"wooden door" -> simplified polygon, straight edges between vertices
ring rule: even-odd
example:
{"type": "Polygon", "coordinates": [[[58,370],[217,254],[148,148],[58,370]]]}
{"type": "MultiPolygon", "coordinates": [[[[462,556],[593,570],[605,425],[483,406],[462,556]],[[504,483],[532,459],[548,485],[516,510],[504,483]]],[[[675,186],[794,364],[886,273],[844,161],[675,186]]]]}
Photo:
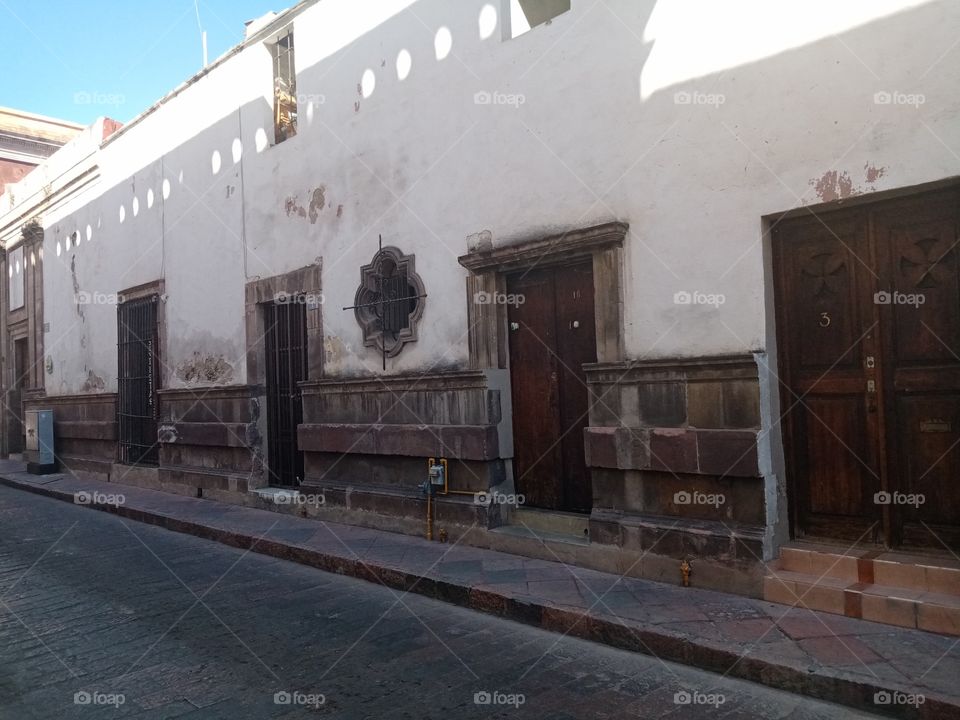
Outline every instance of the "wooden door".
{"type": "Polygon", "coordinates": [[[960,238],[957,192],[946,192],[889,203],[874,213],[873,228],[881,264],[885,304],[879,305],[884,329],[884,377],[887,390],[886,412],[891,459],[890,482],[888,489],[893,544],[960,547],[960,284],[957,243],[960,238]]]}
{"type": "Polygon", "coordinates": [[[932,547],[956,546],[960,539],[960,267],[955,246],[960,235],[957,191],[931,193],[780,222],[774,230],[774,256],[783,426],[794,534],[932,547]]]}
{"type": "Polygon", "coordinates": [[[583,432],[588,420],[588,394],[582,364],[596,361],[596,343],[592,265],[588,262],[571,266],[534,270],[507,279],[507,296],[524,300],[508,305],[509,337],[515,455],[514,472],[517,492],[523,494],[527,505],[548,509],[588,512],[593,504],[590,474],[585,465],[583,432]]]}
{"type": "Polygon", "coordinates": [[[848,539],[879,540],[880,513],[872,498],[881,488],[881,462],[878,438],[878,387],[866,360],[878,352],[878,329],[874,316],[872,272],[866,218],[862,212],[836,212],[781,222],[774,230],[781,385],[781,405],[787,462],[792,481],[794,524],[799,533],[848,539]]]}
{"type": "Polygon", "coordinates": [[[555,272],[555,285],[557,336],[557,353],[559,360],[559,379],[562,476],[564,485],[564,509],[589,513],[592,507],[592,480],[585,461],[584,431],[588,423],[589,400],[583,364],[596,362],[596,340],[592,262],[558,268],[555,272]]]}
{"type": "Polygon", "coordinates": [[[13,453],[22,453],[25,448],[25,430],[23,420],[22,390],[29,385],[30,366],[29,368],[28,338],[24,337],[13,340],[13,355],[14,359],[13,376],[13,382],[7,396],[8,438],[8,452],[13,453]]]}

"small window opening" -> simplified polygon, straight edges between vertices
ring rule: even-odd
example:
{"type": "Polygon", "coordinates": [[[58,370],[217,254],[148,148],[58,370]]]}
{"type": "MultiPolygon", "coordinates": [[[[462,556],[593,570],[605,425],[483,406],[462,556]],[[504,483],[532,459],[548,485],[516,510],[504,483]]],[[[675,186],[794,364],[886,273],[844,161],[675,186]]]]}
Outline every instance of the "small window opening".
{"type": "Polygon", "coordinates": [[[290,31],[270,47],[273,59],[274,93],[274,118],[275,142],[280,143],[296,134],[297,116],[297,98],[293,32],[290,31]]]}
{"type": "Polygon", "coordinates": [[[9,310],[13,310],[18,309],[24,306],[24,283],[25,271],[23,245],[21,245],[8,253],[9,284],[8,289],[9,310]]]}
{"type": "Polygon", "coordinates": [[[548,23],[554,18],[570,10],[571,6],[571,0],[510,0],[510,37],[514,38],[527,32],[536,26],[548,23]]]}

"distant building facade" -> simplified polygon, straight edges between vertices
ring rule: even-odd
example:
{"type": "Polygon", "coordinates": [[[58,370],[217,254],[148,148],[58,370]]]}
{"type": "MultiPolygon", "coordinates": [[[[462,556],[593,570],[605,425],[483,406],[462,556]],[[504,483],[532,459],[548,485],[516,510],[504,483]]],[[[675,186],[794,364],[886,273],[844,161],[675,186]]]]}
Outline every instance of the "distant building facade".
{"type": "Polygon", "coordinates": [[[43,162],[84,128],[81,125],[8,108],[0,107],[0,194],[4,193],[5,184],[18,182],[35,167],[43,162]]]}

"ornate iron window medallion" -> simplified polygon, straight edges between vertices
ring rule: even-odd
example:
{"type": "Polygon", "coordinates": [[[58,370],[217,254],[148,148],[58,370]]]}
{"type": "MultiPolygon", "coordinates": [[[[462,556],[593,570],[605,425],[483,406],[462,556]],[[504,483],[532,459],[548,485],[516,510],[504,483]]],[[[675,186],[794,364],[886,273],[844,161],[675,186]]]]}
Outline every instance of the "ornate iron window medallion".
{"type": "Polygon", "coordinates": [[[381,238],[381,245],[371,263],[361,268],[361,282],[356,292],[353,306],[344,309],[353,309],[358,323],[363,331],[364,346],[377,348],[381,351],[384,370],[387,357],[394,357],[401,351],[405,343],[417,341],[418,323],[423,313],[425,294],[423,282],[415,270],[415,255],[404,255],[397,247],[383,247],[381,238]]]}

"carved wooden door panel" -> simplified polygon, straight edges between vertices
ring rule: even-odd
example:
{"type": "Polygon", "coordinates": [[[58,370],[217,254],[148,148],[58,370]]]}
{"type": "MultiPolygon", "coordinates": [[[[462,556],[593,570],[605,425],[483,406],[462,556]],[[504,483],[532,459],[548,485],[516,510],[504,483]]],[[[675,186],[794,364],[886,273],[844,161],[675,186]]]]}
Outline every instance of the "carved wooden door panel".
{"type": "Polygon", "coordinates": [[[514,440],[514,477],[517,492],[523,494],[529,506],[558,510],[563,506],[561,448],[557,441],[561,434],[560,425],[559,362],[556,352],[556,334],[553,272],[540,270],[507,280],[508,293],[524,299],[523,303],[508,306],[510,363],[514,440]]]}
{"type": "Polygon", "coordinates": [[[514,470],[517,492],[524,494],[527,505],[565,511],[589,512],[592,506],[592,483],[584,455],[584,431],[588,418],[588,393],[582,364],[596,362],[596,339],[592,263],[534,270],[507,279],[507,297],[523,298],[523,302],[508,306],[509,337],[515,455],[514,470]]]}
{"type": "Polygon", "coordinates": [[[960,548],[960,247],[960,194],[952,189],[783,221],[774,228],[774,262],[783,432],[794,534],[880,541],[892,545],[960,548]]]}
{"type": "Polygon", "coordinates": [[[881,462],[878,429],[879,388],[873,374],[879,345],[873,302],[873,273],[865,215],[861,212],[836,212],[779,222],[774,231],[782,415],[784,427],[785,452],[792,494],[792,519],[796,533],[848,539],[878,539],[880,513],[872,498],[881,486],[881,462]]]}
{"type": "Polygon", "coordinates": [[[584,432],[588,422],[588,393],[583,364],[596,362],[596,342],[593,275],[592,262],[572,266],[557,268],[555,278],[557,336],[557,353],[561,363],[559,381],[560,390],[561,452],[563,465],[564,497],[564,510],[588,512],[592,509],[592,485],[590,473],[586,466],[584,432]]]}
{"type": "Polygon", "coordinates": [[[892,540],[895,544],[960,547],[960,286],[957,243],[960,238],[957,192],[946,192],[890,203],[875,214],[873,229],[882,260],[885,304],[880,305],[884,330],[887,434],[891,451],[891,469],[888,493],[892,540]]]}

